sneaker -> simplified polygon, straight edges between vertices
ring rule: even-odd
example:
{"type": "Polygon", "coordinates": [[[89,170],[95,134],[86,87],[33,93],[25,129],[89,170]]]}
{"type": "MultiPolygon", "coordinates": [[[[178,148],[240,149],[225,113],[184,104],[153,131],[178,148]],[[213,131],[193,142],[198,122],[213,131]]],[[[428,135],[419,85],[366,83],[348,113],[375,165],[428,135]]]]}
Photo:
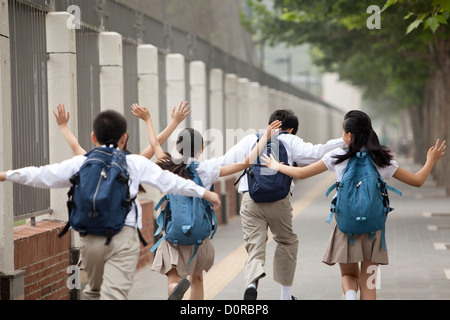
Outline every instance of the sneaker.
{"type": "Polygon", "coordinates": [[[183,278],[176,286],[170,295],[169,294],[168,300],[182,300],[183,297],[185,293],[189,288],[190,286],[190,282],[187,278],[183,278]]]}
{"type": "Polygon", "coordinates": [[[257,289],[254,287],[247,287],[244,294],[244,300],[257,300],[257,289]]]}

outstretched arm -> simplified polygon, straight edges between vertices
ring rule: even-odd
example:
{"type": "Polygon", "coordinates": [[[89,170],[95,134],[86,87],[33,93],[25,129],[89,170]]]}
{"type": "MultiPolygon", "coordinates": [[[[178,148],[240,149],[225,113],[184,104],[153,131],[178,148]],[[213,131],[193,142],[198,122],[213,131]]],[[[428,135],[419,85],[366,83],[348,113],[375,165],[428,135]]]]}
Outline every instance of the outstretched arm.
{"type": "Polygon", "coordinates": [[[57,124],[66,141],[76,155],[82,155],[86,154],[86,150],[82,148],[77,139],[73,134],[67,125],[69,120],[70,116],[69,112],[66,113],[64,104],[59,104],[57,107],[57,112],[53,111],[53,113],[56,119],[57,124]]]}
{"type": "Polygon", "coordinates": [[[428,150],[427,155],[427,159],[425,165],[418,172],[414,174],[400,167],[399,166],[393,176],[395,178],[402,182],[415,187],[421,187],[428,177],[432,169],[437,161],[442,158],[445,153],[446,147],[446,141],[444,141],[439,146],[439,139],[437,139],[436,144],[428,150]]]}
{"type": "MultiPolygon", "coordinates": [[[[172,117],[171,121],[168,125],[157,137],[157,142],[161,145],[165,143],[169,137],[183,120],[191,113],[190,106],[187,102],[182,101],[178,108],[173,107],[172,112],[172,117]]],[[[149,159],[152,158],[155,153],[151,145],[149,145],[141,154],[149,159]]],[[[135,103],[134,106],[138,106],[135,103]]]]}
{"type": "Polygon", "coordinates": [[[268,141],[274,133],[278,131],[282,124],[282,121],[276,120],[269,125],[264,135],[260,139],[256,145],[246,157],[243,162],[240,162],[221,167],[220,176],[226,176],[246,169],[250,167],[252,163],[254,163],[259,155],[266,146],[268,141]]]}
{"type": "Polygon", "coordinates": [[[152,154],[153,152],[156,156],[159,161],[160,160],[164,157],[165,154],[156,136],[154,131],[150,114],[146,107],[141,107],[136,104],[134,104],[130,107],[132,108],[132,113],[136,116],[143,120],[146,124],[147,129],[147,133],[150,141],[150,145],[152,149],[152,154]]]}
{"type": "Polygon", "coordinates": [[[301,179],[305,179],[319,174],[324,172],[328,170],[328,169],[322,159],[314,163],[304,167],[292,167],[288,165],[285,165],[276,161],[272,155],[270,155],[270,159],[267,155],[263,155],[262,158],[263,161],[262,164],[275,171],[278,171],[295,178],[301,179]]]}

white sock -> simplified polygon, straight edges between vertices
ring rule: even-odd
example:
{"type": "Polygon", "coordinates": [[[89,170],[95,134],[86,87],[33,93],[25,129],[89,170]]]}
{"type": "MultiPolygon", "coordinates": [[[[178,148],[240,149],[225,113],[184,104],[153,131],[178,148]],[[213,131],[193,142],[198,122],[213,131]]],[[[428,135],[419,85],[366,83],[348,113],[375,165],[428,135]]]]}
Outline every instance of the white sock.
{"type": "Polygon", "coordinates": [[[352,290],[348,290],[345,294],[346,300],[356,300],[356,291],[352,290]]]}
{"type": "Polygon", "coordinates": [[[292,286],[281,286],[281,300],[291,300],[292,298],[291,292],[292,286]]]}

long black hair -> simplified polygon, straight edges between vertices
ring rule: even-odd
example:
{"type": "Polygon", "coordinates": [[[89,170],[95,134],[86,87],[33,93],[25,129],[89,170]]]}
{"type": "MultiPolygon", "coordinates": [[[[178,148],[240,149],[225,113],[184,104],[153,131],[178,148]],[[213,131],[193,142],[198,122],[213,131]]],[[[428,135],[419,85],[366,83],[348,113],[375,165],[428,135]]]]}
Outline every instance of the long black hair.
{"type": "Polygon", "coordinates": [[[176,147],[177,151],[183,156],[179,159],[174,159],[170,153],[165,152],[165,157],[159,160],[157,163],[163,170],[167,170],[182,177],[186,179],[190,179],[189,171],[187,169],[187,164],[189,163],[189,159],[194,157],[202,150],[204,142],[202,136],[200,132],[194,129],[190,128],[186,128],[181,131],[177,138],[176,147]]]}
{"type": "Polygon", "coordinates": [[[365,147],[369,153],[371,158],[377,166],[382,167],[388,166],[393,158],[388,148],[380,144],[377,134],[373,129],[370,117],[364,112],[357,110],[352,110],[347,113],[344,118],[343,128],[346,133],[353,133],[353,139],[349,147],[348,152],[342,155],[336,155],[335,158],[337,159],[336,164],[340,163],[348,159],[353,157],[365,147]]]}

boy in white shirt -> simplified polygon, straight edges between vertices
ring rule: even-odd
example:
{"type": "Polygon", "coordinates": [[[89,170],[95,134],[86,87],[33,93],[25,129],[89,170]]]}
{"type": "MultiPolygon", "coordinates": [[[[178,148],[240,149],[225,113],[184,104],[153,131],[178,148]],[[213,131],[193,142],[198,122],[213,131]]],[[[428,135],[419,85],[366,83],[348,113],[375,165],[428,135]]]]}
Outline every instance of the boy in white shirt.
{"type": "MultiPolygon", "coordinates": [[[[256,203],[250,196],[247,175],[244,175],[240,180],[238,192],[243,193],[240,214],[248,258],[245,264],[245,275],[246,289],[244,295],[244,300],[253,300],[257,298],[257,290],[258,280],[266,275],[264,267],[265,263],[267,234],[267,226],[269,226],[277,245],[274,257],[274,266],[273,276],[275,281],[281,284],[281,300],[296,299],[290,294],[297,262],[298,239],[292,225],[292,207],[290,202],[289,195],[284,199],[267,203],[256,203]]],[[[281,131],[289,133],[278,136],[279,141],[283,144],[287,152],[289,165],[298,164],[310,164],[320,159],[328,152],[336,148],[346,146],[341,138],[328,141],[325,145],[307,143],[297,136],[299,120],[291,110],[277,110],[271,115],[269,123],[278,120],[282,122],[281,131]]],[[[242,161],[250,152],[257,142],[257,135],[248,135],[226,153],[221,161],[221,166],[242,161]]],[[[294,183],[291,183],[291,193],[294,188],[294,183]]]]}
{"type": "MultiPolygon", "coordinates": [[[[81,265],[87,274],[88,283],[84,291],[84,299],[127,299],[128,293],[132,286],[140,251],[140,246],[137,228],[141,228],[141,216],[136,217],[134,204],[126,218],[125,225],[121,231],[113,237],[109,245],[105,246],[105,236],[86,235],[82,237],[81,258],[81,265]]],[[[168,171],[163,170],[151,161],[140,155],[127,155],[126,157],[130,178],[130,195],[132,199],[136,196],[140,183],[148,184],[157,188],[162,192],[170,192],[176,194],[203,198],[215,205],[220,205],[220,200],[218,195],[197,185],[192,181],[184,179],[168,171]]],[[[85,156],[77,156],[61,163],[38,167],[29,167],[0,173],[0,182],[9,181],[39,188],[65,188],[71,186],[70,178],[79,171],[86,158],[85,156]]],[[[93,125],[94,131],[91,135],[93,143],[98,147],[105,145],[115,145],[122,151],[127,141],[127,125],[125,117],[116,111],[108,110],[100,113],[94,120],[93,125]]]]}

